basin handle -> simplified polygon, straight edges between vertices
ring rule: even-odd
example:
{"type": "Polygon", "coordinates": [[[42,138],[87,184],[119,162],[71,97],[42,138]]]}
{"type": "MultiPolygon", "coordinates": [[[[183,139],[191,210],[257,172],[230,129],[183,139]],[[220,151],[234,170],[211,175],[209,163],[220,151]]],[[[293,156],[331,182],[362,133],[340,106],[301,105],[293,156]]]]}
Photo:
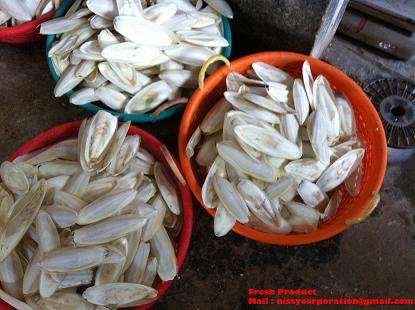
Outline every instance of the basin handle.
{"type": "Polygon", "coordinates": [[[380,194],[377,192],[372,192],[372,196],[373,196],[372,200],[367,208],[357,217],[353,219],[347,219],[345,222],[345,224],[349,226],[360,223],[369,217],[370,215],[375,209],[378,205],[380,201],[380,194]]]}
{"type": "Polygon", "coordinates": [[[204,63],[204,64],[200,70],[199,75],[198,84],[199,82],[199,87],[203,92],[204,86],[204,82],[206,74],[207,69],[214,63],[219,61],[223,61],[229,68],[231,65],[229,61],[225,56],[221,55],[215,55],[211,57],[204,63]]]}

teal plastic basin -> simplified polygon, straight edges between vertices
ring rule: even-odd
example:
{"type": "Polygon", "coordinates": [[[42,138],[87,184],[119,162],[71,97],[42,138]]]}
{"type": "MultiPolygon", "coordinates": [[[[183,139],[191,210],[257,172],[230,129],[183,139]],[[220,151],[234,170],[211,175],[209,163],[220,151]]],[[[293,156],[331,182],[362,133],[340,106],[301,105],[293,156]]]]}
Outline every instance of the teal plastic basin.
{"type": "MultiPolygon", "coordinates": [[[[92,113],[96,113],[100,110],[105,110],[118,117],[120,121],[129,121],[137,123],[146,123],[159,121],[170,117],[184,110],[186,104],[184,103],[175,106],[164,111],[155,117],[151,116],[151,113],[139,114],[127,114],[118,112],[98,106],[92,103],[88,103],[80,106],[78,106],[92,113]]],[[[230,58],[232,47],[232,37],[230,24],[227,18],[222,17],[224,29],[224,36],[230,44],[224,51],[223,54],[226,58],[230,58]]],[[[48,65],[54,81],[58,81],[59,77],[54,68],[51,58],[47,56],[50,49],[56,38],[56,35],[48,35],[46,42],[46,53],[48,65]]],[[[68,0],[63,2],[55,14],[55,18],[64,16],[75,0],[68,0]]],[[[72,96],[73,90],[65,94],[68,97],[72,96]]]]}

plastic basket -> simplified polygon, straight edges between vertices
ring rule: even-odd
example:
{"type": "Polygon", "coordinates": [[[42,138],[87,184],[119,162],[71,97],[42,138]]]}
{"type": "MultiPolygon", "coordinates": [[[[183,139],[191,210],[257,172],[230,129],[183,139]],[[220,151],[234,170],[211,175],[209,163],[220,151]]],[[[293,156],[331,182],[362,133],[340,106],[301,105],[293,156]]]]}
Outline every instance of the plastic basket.
{"type": "MultiPolygon", "coordinates": [[[[233,231],[248,238],[266,243],[286,245],[294,245],[311,243],[326,239],[339,233],[348,227],[365,219],[376,206],[379,201],[379,191],[385,175],[387,159],[387,148],[384,130],[377,113],[369,99],[358,85],[344,73],[325,62],[300,54],[284,52],[266,52],[247,56],[231,62],[230,68],[223,67],[217,71],[206,80],[204,90],[197,89],[189,102],[182,119],[179,135],[179,150],[180,158],[185,177],[193,193],[202,205],[201,186],[204,180],[198,175],[196,163],[186,157],[185,150],[186,145],[193,132],[214,103],[223,96],[223,93],[226,89],[225,81],[227,74],[232,70],[243,74],[250,68],[253,62],[261,61],[280,68],[288,72],[293,76],[300,77],[302,65],[305,60],[309,61],[314,77],[322,73],[335,89],[344,93],[352,103],[357,123],[359,134],[365,145],[366,150],[363,162],[364,174],[362,180],[361,193],[356,197],[350,197],[342,187],[344,193],[340,208],[336,218],[326,223],[320,224],[317,231],[304,234],[279,235],[261,232],[239,223],[234,226],[233,231]]],[[[216,210],[204,208],[213,217],[216,210]]]]}
{"type": "MultiPolygon", "coordinates": [[[[81,121],[76,121],[63,124],[45,131],[28,141],[9,157],[8,160],[13,160],[17,157],[67,139],[76,137],[78,133],[81,121]]],[[[187,253],[192,233],[193,219],[193,214],[192,199],[190,191],[187,185],[183,185],[175,176],[174,178],[176,185],[179,190],[182,204],[183,225],[180,234],[176,239],[177,243],[176,252],[178,269],[180,269],[187,253]]],[[[166,168],[172,172],[161,150],[163,144],[150,134],[134,126],[130,126],[128,135],[140,135],[141,139],[141,145],[149,151],[156,159],[164,164],[166,168]]],[[[153,287],[159,292],[157,298],[154,302],[138,307],[131,308],[131,309],[142,310],[151,308],[164,294],[174,280],[162,282],[158,277],[153,287]]],[[[9,309],[15,309],[0,299],[0,309],[4,310],[9,309]]],[[[179,163],[174,159],[176,165],[179,163]]],[[[170,155],[174,158],[171,152],[170,155]]]]}
{"type": "Polygon", "coordinates": [[[39,18],[33,21],[22,24],[14,27],[0,28],[0,43],[12,43],[16,44],[29,43],[45,39],[45,36],[39,35],[39,30],[40,24],[48,20],[52,19],[55,13],[55,10],[52,10],[39,18]]]}
{"type": "MultiPolygon", "coordinates": [[[[105,110],[118,117],[122,121],[130,121],[138,123],[147,123],[159,121],[170,117],[184,110],[186,104],[182,103],[177,105],[162,112],[155,117],[152,116],[151,113],[139,114],[127,114],[114,111],[110,109],[103,108],[92,103],[88,103],[79,107],[92,113],[96,113],[100,110],[105,110]]],[[[222,18],[224,29],[224,37],[229,41],[229,46],[224,50],[223,54],[226,58],[230,57],[232,49],[232,37],[230,24],[227,18],[222,18]]],[[[56,38],[56,35],[49,35],[46,42],[46,53],[48,65],[51,72],[52,76],[55,81],[59,80],[59,76],[56,72],[51,60],[47,55],[52,45],[56,38]]],[[[55,17],[60,17],[65,15],[68,10],[75,0],[66,0],[60,7],[56,12],[55,17]]],[[[69,98],[73,92],[71,91],[66,94],[69,98]]]]}

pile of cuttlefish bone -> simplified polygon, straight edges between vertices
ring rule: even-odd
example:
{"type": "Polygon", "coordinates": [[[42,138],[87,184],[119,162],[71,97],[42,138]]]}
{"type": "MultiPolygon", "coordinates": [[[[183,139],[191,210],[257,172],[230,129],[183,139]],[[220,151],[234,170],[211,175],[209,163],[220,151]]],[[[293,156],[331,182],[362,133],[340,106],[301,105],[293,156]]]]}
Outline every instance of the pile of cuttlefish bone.
{"type": "Polygon", "coordinates": [[[319,223],[334,219],[342,199],[342,191],[337,189],[344,183],[351,196],[359,195],[362,175],[362,161],[365,151],[357,135],[355,117],[351,104],[343,94],[333,92],[330,84],[324,76],[320,75],[314,80],[309,63],[305,61],[302,68],[303,78],[294,79],[282,70],[262,62],[255,62],[245,76],[232,71],[227,77],[227,90],[222,98],[212,108],[190,138],[186,150],[187,157],[193,157],[197,145],[196,163],[207,173],[202,189],[202,198],[206,208],[216,208],[214,223],[215,235],[222,236],[228,233],[237,221],[264,233],[287,234],[291,232],[311,232],[317,230],[319,223]]]}
{"type": "Polygon", "coordinates": [[[187,97],[196,87],[200,67],[210,58],[221,53],[229,44],[223,36],[222,14],[232,18],[232,10],[224,0],[205,0],[209,5],[203,8],[201,0],[194,6],[189,0],[136,1],[124,0],[89,0],[75,2],[64,17],[56,18],[41,25],[40,34],[60,34],[48,54],[60,78],[55,87],[55,96],[59,97],[80,85],[70,99],[71,104],[80,105],[99,101],[113,110],[131,114],[141,114],[154,110],[155,115],[179,103],[187,102],[187,97]]]}
{"type": "Polygon", "coordinates": [[[32,0],[28,1],[20,0],[0,0],[0,28],[5,27],[12,27],[20,25],[38,18],[54,9],[59,8],[60,0],[32,0]]]}
{"type": "Polygon", "coordinates": [[[0,239],[0,279],[3,290],[0,290],[0,298],[18,309],[107,309],[103,307],[127,307],[145,304],[155,299],[158,293],[152,286],[157,274],[162,281],[172,280],[177,273],[174,238],[180,233],[182,224],[180,195],[171,176],[162,164],[140,145],[140,135],[127,136],[130,123],[124,123],[119,126],[116,118],[107,112],[100,111],[92,119],[83,121],[77,139],[66,140],[36,152],[18,158],[13,162],[4,162],[0,167],[2,181],[0,189],[1,234],[0,239]]]}

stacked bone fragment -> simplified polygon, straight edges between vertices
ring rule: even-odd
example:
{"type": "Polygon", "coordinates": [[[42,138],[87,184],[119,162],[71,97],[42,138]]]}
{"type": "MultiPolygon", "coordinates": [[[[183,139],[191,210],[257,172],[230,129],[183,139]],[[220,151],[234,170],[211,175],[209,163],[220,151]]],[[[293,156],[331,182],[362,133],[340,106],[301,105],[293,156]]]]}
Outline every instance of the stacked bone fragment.
{"type": "Polygon", "coordinates": [[[354,112],[350,102],[343,94],[334,92],[328,80],[321,74],[314,80],[309,63],[305,61],[302,68],[302,78],[294,78],[282,70],[265,63],[255,62],[245,76],[232,71],[226,78],[227,90],[223,97],[211,109],[189,139],[186,151],[187,157],[194,157],[200,169],[206,176],[202,189],[202,198],[206,208],[216,208],[214,223],[215,235],[222,236],[229,232],[237,221],[259,231],[278,234],[288,234],[292,232],[305,233],[317,230],[319,223],[331,220],[335,217],[343,198],[340,187],[343,183],[351,196],[359,195],[363,169],[361,164],[365,151],[358,137],[354,112]]]}
{"type": "Polygon", "coordinates": [[[49,12],[59,7],[60,1],[48,0],[32,0],[28,1],[22,0],[0,0],[0,28],[7,27],[12,27],[17,26],[36,19],[49,12]]]}
{"type": "Polygon", "coordinates": [[[232,11],[225,1],[206,1],[207,6],[200,0],[194,5],[188,0],[131,1],[128,0],[89,0],[75,2],[65,16],[43,23],[40,30],[41,34],[57,34],[58,37],[48,54],[60,78],[55,87],[55,96],[59,97],[70,91],[76,89],[69,101],[76,105],[83,105],[92,102],[100,102],[110,109],[128,114],[143,114],[157,109],[157,114],[170,107],[187,101],[187,97],[197,86],[197,79],[200,67],[210,58],[221,53],[229,44],[224,35],[221,14],[232,17],[232,11]]]}
{"type": "Polygon", "coordinates": [[[90,119],[83,122],[77,139],[69,139],[18,158],[13,162],[4,162],[0,168],[1,182],[0,193],[1,230],[0,245],[0,279],[2,287],[0,298],[19,309],[103,309],[117,307],[121,308],[149,303],[157,297],[158,292],[153,287],[157,276],[164,282],[176,277],[177,269],[174,238],[180,233],[182,222],[180,195],[168,170],[140,145],[140,135],[127,135],[130,123],[118,124],[118,119],[107,112],[101,111],[90,119]]]}

